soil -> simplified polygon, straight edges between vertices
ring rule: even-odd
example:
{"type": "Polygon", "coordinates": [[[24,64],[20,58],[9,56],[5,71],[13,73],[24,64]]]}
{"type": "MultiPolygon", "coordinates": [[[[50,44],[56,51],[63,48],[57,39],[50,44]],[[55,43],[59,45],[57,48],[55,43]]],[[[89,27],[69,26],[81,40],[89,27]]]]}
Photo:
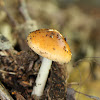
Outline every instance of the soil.
{"type": "MultiPolygon", "coordinates": [[[[35,85],[35,80],[39,70],[41,63],[40,57],[32,51],[30,50],[26,52],[27,51],[23,51],[17,52],[17,51],[10,49],[12,50],[1,50],[0,52],[4,53],[4,51],[6,55],[0,55],[0,69],[1,69],[5,72],[0,72],[0,79],[3,84],[7,90],[8,90],[10,94],[14,99],[15,100],[38,100],[38,98],[35,96],[31,96],[33,85],[35,85]]],[[[65,77],[60,65],[54,62],[53,62],[49,75],[44,92],[43,96],[39,99],[41,100],[66,100],[66,88],[65,77]]]]}

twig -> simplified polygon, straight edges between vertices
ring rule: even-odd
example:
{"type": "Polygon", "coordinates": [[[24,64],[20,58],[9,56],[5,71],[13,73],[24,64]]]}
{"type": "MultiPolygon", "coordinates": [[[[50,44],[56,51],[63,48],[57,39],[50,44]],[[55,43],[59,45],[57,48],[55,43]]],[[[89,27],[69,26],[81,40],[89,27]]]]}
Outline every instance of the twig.
{"type": "Polygon", "coordinates": [[[73,85],[81,85],[77,82],[70,82],[72,83],[68,83],[67,82],[68,86],[73,85]]]}
{"type": "Polygon", "coordinates": [[[14,100],[10,95],[6,89],[0,81],[0,100],[14,100]]]}
{"type": "Polygon", "coordinates": [[[6,7],[5,6],[5,2],[2,0],[1,1],[0,5],[2,9],[6,12],[7,15],[14,27],[15,26],[18,24],[8,11],[6,7]]]}
{"type": "Polygon", "coordinates": [[[82,94],[92,99],[96,100],[100,100],[100,98],[95,96],[88,95],[84,93],[79,92],[75,90],[74,91],[80,94],[82,94]]]}
{"type": "Polygon", "coordinates": [[[25,20],[25,21],[30,20],[31,20],[31,19],[27,10],[26,4],[25,0],[19,0],[20,5],[19,9],[25,20]]]}
{"type": "Polygon", "coordinates": [[[16,73],[12,72],[8,72],[1,70],[0,71],[2,73],[9,74],[16,75],[16,73]]]}
{"type": "Polygon", "coordinates": [[[13,25],[13,26],[17,26],[17,24],[18,24],[8,11],[5,7],[4,5],[3,9],[6,13],[8,17],[13,25]]]}

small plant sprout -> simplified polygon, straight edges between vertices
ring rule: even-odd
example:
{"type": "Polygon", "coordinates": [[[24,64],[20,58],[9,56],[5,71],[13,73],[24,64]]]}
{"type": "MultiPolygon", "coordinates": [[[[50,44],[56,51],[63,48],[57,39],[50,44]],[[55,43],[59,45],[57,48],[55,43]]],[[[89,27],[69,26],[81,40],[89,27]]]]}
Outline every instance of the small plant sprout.
{"type": "Polygon", "coordinates": [[[35,31],[34,31],[29,34],[27,38],[27,42],[29,46],[32,50],[38,54],[43,57],[42,63],[36,79],[36,84],[33,88],[32,95],[34,95],[39,96],[39,97],[43,95],[43,93],[48,76],[49,72],[49,71],[51,67],[52,61],[58,62],[62,64],[64,63],[68,63],[71,59],[71,55],[72,56],[70,48],[68,44],[65,40],[63,36],[56,30],[52,29],[40,29],[35,31]]]}

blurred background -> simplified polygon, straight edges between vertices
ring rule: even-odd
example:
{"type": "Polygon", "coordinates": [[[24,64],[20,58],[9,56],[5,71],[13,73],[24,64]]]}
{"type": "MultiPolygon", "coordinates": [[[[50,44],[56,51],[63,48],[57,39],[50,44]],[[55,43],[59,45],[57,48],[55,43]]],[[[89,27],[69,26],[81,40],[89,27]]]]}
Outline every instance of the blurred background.
{"type": "Polygon", "coordinates": [[[58,30],[65,37],[67,41],[70,46],[72,53],[72,60],[66,65],[69,73],[69,77],[68,82],[74,90],[75,90],[82,93],[76,93],[75,96],[76,96],[76,100],[92,100],[92,99],[83,94],[85,94],[93,96],[100,97],[100,0],[0,0],[0,34],[2,34],[10,41],[13,46],[17,51],[26,50],[24,41],[25,41],[26,37],[29,33],[31,31],[42,28],[52,28],[58,30]]]}

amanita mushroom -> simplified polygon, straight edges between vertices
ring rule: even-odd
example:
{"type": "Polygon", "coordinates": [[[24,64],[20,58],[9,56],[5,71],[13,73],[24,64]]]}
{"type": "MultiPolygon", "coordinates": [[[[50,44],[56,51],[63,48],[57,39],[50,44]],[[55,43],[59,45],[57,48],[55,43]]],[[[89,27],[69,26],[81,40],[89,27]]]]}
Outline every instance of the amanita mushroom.
{"type": "Polygon", "coordinates": [[[44,88],[46,83],[50,68],[51,68],[52,61],[53,61],[61,63],[67,63],[71,60],[71,56],[72,56],[70,48],[68,44],[65,40],[63,36],[56,30],[52,29],[40,29],[35,31],[34,31],[29,34],[27,38],[27,42],[30,48],[38,54],[43,57],[42,63],[38,74],[36,80],[36,84],[33,88],[32,95],[35,95],[40,97],[41,96],[42,96],[44,88]]]}

